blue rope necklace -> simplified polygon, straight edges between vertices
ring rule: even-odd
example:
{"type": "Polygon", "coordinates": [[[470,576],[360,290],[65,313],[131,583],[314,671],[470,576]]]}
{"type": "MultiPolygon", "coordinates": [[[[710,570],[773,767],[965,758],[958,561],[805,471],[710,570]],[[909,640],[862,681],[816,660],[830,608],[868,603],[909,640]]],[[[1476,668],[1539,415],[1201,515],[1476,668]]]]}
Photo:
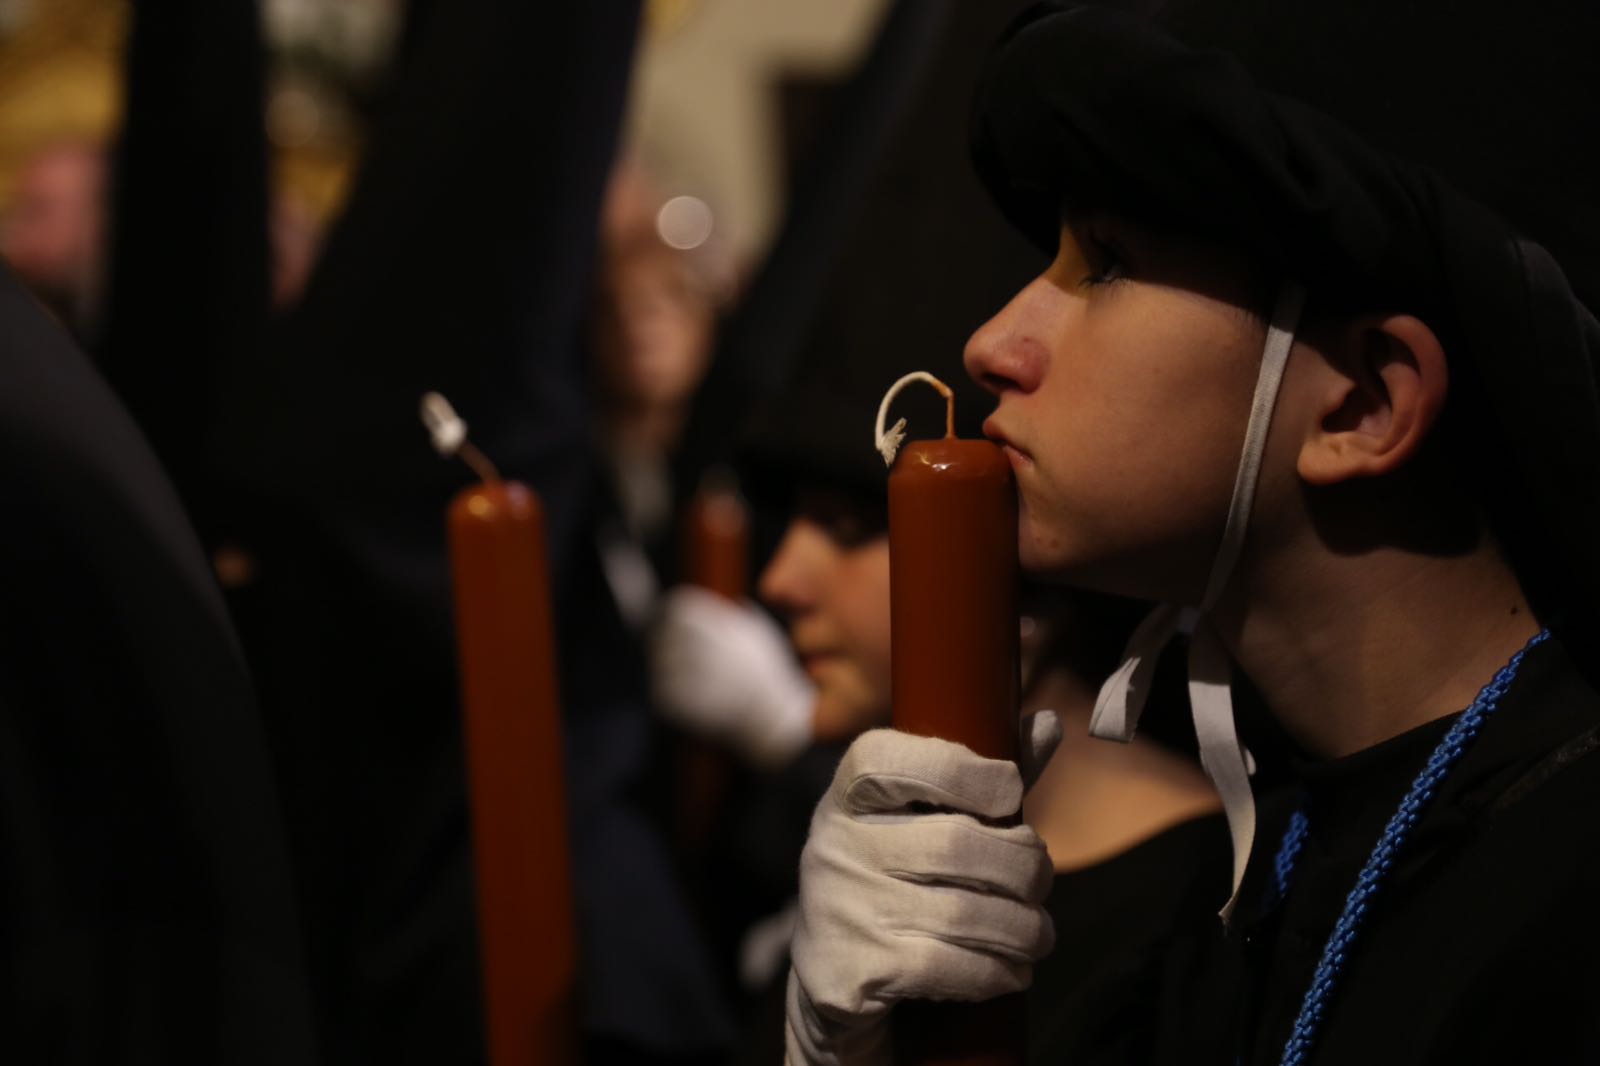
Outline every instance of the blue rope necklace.
{"type": "MultiPolygon", "coordinates": [[[[1324,948],[1280,1061],[1280,1066],[1302,1066],[1319,1033],[1328,1005],[1370,904],[1436,790],[1478,735],[1485,718],[1494,712],[1528,651],[1550,637],[1548,629],[1540,631],[1502,667],[1451,727],[1409,789],[1364,865],[1324,948]]],[[[1285,895],[1309,830],[1309,821],[1302,809],[1292,816],[1274,861],[1274,879],[1280,899],[1285,895]]]]}

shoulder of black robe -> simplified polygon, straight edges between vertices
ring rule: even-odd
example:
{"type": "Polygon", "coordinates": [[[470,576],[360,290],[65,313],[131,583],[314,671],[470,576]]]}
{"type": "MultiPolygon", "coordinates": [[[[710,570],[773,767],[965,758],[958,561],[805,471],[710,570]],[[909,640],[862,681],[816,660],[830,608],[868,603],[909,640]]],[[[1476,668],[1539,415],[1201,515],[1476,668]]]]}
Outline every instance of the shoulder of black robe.
{"type": "Polygon", "coordinates": [[[0,916],[0,1028],[10,1061],[64,1063],[310,1063],[315,1055],[289,871],[264,739],[243,662],[204,557],[167,480],[134,423],[65,335],[4,270],[0,272],[0,487],[7,505],[0,531],[0,916]]]}

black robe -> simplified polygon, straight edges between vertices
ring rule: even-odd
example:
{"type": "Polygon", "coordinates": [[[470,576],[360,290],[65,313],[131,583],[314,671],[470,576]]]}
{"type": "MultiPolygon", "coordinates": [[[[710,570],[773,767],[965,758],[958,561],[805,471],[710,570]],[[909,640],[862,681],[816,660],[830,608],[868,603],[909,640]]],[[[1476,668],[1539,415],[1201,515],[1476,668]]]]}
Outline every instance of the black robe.
{"type": "MultiPolygon", "coordinates": [[[[1590,917],[1600,878],[1600,759],[1600,695],[1568,648],[1555,639],[1529,652],[1513,685],[1423,814],[1361,927],[1308,1063],[1565,1063],[1600,1061],[1600,1030],[1594,1008],[1600,988],[1600,934],[1590,917]]],[[[1319,956],[1359,871],[1407,788],[1449,726],[1446,718],[1344,759],[1296,768],[1291,781],[1261,798],[1261,825],[1238,909],[1227,932],[1214,914],[1227,888],[1215,874],[1222,836],[1189,826],[1168,833],[1098,871],[1094,892],[1075,891],[1070,876],[1057,883],[1058,922],[1064,928],[1054,956],[1039,967],[1033,1003],[1034,1062],[1270,1065],[1279,1061],[1319,956]],[[1274,854],[1290,814],[1304,808],[1313,827],[1284,900],[1271,889],[1274,854]],[[1099,906],[1122,939],[1102,949],[1078,931],[1099,906]]]]}
{"type": "Polygon", "coordinates": [[[311,1017],[287,855],[264,734],[239,648],[201,548],[147,442],[86,359],[5,270],[0,269],[0,486],[6,512],[0,523],[0,1025],[7,1062],[63,1064],[299,1064],[315,1062],[311,1017]]]}

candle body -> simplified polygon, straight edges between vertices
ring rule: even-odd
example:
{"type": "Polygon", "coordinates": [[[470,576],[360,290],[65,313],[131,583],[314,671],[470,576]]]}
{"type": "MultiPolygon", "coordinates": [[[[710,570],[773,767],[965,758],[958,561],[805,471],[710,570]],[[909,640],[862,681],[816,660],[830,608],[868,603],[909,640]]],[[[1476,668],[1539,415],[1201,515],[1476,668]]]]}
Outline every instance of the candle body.
{"type": "Polygon", "coordinates": [[[749,522],[747,508],[738,494],[728,489],[706,488],[696,493],[687,510],[685,530],[685,572],[690,582],[734,601],[742,600],[746,594],[748,559],[749,522]]]}
{"type": "MultiPolygon", "coordinates": [[[[690,583],[713,592],[735,603],[746,598],[749,549],[749,511],[740,495],[730,488],[702,487],[691,499],[683,521],[685,575],[690,583]]],[[[702,855],[709,845],[719,810],[728,792],[731,774],[727,751],[703,739],[685,736],[677,751],[677,800],[676,833],[679,845],[694,858],[702,855]]]]}
{"type": "MultiPolygon", "coordinates": [[[[1002,451],[990,441],[949,438],[905,444],[889,477],[893,725],[900,730],[959,742],[985,757],[1016,760],[1019,741],[1019,693],[1016,500],[1011,468],[1002,451]]],[[[895,1046],[897,1062],[933,1066],[1018,1066],[1024,1061],[1025,1021],[1021,994],[977,1004],[905,1003],[896,1008],[895,1046]]]]}
{"type": "Polygon", "coordinates": [[[563,1065],[576,1062],[576,950],[556,669],[542,518],[537,498],[524,485],[508,482],[468,487],[451,503],[448,521],[474,849],[489,1063],[493,1066],[563,1065]]]}

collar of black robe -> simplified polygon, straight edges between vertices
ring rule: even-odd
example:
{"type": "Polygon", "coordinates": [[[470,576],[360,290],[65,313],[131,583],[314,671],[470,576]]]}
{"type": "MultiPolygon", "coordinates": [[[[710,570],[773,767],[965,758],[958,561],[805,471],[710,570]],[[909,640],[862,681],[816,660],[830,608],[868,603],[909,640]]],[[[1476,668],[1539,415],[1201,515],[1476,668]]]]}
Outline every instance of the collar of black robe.
{"type": "MultiPolygon", "coordinates": [[[[1292,774],[1262,802],[1263,847],[1257,849],[1229,934],[1243,950],[1244,980],[1237,997],[1239,1033],[1259,1062],[1281,1049],[1318,955],[1360,870],[1401,798],[1457,714],[1451,714],[1341,759],[1320,761],[1291,756],[1292,774]],[[1304,806],[1311,819],[1311,831],[1293,876],[1288,900],[1280,900],[1272,889],[1273,858],[1291,812],[1304,806]]],[[[1430,868],[1445,862],[1499,811],[1525,797],[1600,746],[1600,697],[1560,639],[1551,639],[1527,652],[1514,682],[1483,726],[1483,731],[1436,793],[1384,884],[1376,904],[1384,911],[1403,905],[1413,892],[1426,890],[1430,868]]],[[[1365,932],[1369,937],[1383,922],[1378,917],[1365,932]]]]}
{"type": "MultiPolygon", "coordinates": [[[[1514,682],[1478,738],[1440,788],[1418,824],[1384,891],[1391,899],[1401,894],[1407,882],[1483,823],[1600,748],[1600,696],[1558,636],[1529,651],[1514,682]]],[[[1308,844],[1323,861],[1301,861],[1295,884],[1328,899],[1329,924],[1400,799],[1456,715],[1451,714],[1341,759],[1317,761],[1302,756],[1295,759],[1287,781],[1263,799],[1263,846],[1256,850],[1233,925],[1246,941],[1259,935],[1278,909],[1275,894],[1270,891],[1273,858],[1290,814],[1304,805],[1312,822],[1308,844]],[[1348,872],[1337,884],[1309,885],[1313,870],[1348,872]]]]}

